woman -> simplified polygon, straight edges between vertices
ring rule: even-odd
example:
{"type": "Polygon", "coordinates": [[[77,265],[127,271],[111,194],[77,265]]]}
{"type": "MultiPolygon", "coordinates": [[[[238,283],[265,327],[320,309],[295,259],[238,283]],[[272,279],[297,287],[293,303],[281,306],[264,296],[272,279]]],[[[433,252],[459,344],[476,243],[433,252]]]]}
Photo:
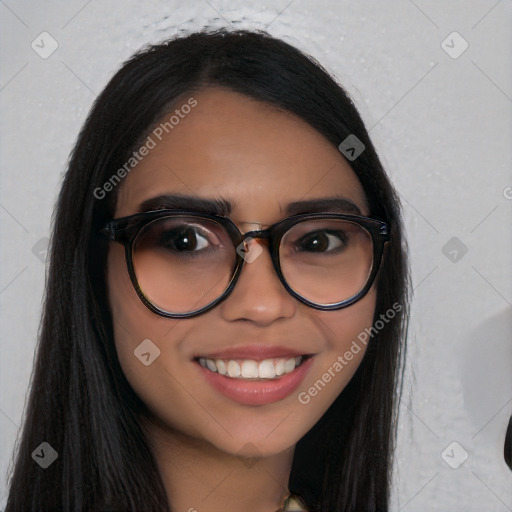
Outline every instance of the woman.
{"type": "Polygon", "coordinates": [[[297,510],[330,511],[387,510],[406,327],[408,276],[398,200],[356,110],[346,93],[316,62],[289,45],[264,33],[215,31],[179,37],[136,54],[121,68],[98,98],[80,134],[59,197],[51,241],[50,266],[37,360],[6,510],[255,511],[297,510]]]}

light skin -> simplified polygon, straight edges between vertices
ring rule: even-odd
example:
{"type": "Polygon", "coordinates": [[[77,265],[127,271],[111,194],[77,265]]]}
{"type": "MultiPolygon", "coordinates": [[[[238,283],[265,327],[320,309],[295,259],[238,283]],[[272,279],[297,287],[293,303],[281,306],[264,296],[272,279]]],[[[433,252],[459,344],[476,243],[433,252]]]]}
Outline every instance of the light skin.
{"type": "MultiPolygon", "coordinates": [[[[148,407],[152,417],[144,421],[173,512],[240,512],[274,512],[287,492],[295,445],[317,422],[350,380],[364,355],[364,347],[309,404],[301,404],[297,398],[299,392],[308,390],[349,348],[359,333],[372,324],[376,295],[374,286],[363,299],[347,308],[335,311],[322,311],[311,308],[291,296],[282,285],[273,268],[265,240],[256,240],[265,250],[251,263],[245,265],[236,286],[226,300],[204,314],[186,319],[169,319],[154,314],[141,303],[129,279],[122,245],[112,243],[109,248],[107,278],[115,332],[115,343],[121,366],[132,387],[148,407]],[[198,353],[208,354],[231,347],[259,343],[292,347],[305,354],[315,354],[310,370],[296,391],[284,399],[270,404],[255,406],[238,404],[212,388],[199,374],[193,356],[198,353]],[[160,355],[151,366],[144,366],[134,355],[135,348],[148,337],[160,349],[160,355]]],[[[369,213],[365,195],[356,175],[337,149],[304,121],[291,114],[224,89],[210,88],[186,96],[176,109],[192,95],[198,103],[126,177],[120,187],[115,214],[117,218],[137,213],[141,202],[163,194],[180,194],[212,199],[226,197],[234,204],[230,216],[242,232],[259,228],[247,223],[258,222],[262,229],[284,218],[284,209],[289,202],[337,196],[350,199],[365,216],[369,213]]]]}

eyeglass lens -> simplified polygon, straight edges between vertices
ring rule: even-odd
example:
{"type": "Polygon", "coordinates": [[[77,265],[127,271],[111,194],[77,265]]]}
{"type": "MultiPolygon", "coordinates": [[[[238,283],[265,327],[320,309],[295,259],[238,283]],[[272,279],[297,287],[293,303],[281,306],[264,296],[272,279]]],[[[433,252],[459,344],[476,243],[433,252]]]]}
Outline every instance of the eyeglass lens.
{"type": "MultiPolygon", "coordinates": [[[[135,238],[132,249],[132,257],[135,274],[140,288],[147,299],[160,309],[172,313],[187,313],[205,307],[222,295],[229,285],[236,266],[236,249],[226,229],[214,220],[183,216],[159,218],[146,225],[135,238]]],[[[360,292],[366,283],[371,272],[373,260],[373,246],[372,237],[366,229],[356,223],[337,219],[311,219],[294,224],[282,237],[279,252],[281,270],[287,284],[300,296],[319,305],[335,304],[349,299],[360,292]]]]}

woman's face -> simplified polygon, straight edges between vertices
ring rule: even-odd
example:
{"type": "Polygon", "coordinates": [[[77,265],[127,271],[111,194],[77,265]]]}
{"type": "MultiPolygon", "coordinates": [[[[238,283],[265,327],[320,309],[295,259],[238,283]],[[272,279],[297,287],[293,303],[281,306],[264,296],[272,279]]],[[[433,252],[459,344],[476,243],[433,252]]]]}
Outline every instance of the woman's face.
{"type": "MultiPolygon", "coordinates": [[[[272,265],[266,240],[256,239],[263,251],[254,261],[245,264],[236,286],[225,300],[204,314],[186,319],[169,319],[154,314],[141,303],[130,281],[122,245],[112,242],[108,257],[108,285],[115,332],[115,343],[121,366],[132,387],[148,408],[160,432],[177,433],[205,442],[226,453],[249,456],[272,455],[291,447],[317,422],[350,380],[364,355],[365,345],[359,343],[350,360],[345,356],[361,332],[372,325],[376,296],[374,286],[363,299],[347,308],[335,311],[321,311],[308,307],[290,295],[280,282],[272,265]],[[197,362],[197,355],[209,356],[230,348],[243,349],[249,345],[258,348],[280,347],[287,353],[314,354],[291,394],[265,399],[260,392],[253,400],[238,399],[211,385],[208,371],[197,362]],[[136,355],[137,349],[145,339],[152,357],[161,352],[148,367],[136,355]]],[[[161,140],[153,136],[156,144],[128,175],[120,186],[115,216],[122,217],[137,213],[142,202],[166,194],[177,194],[210,199],[227,198],[232,204],[230,217],[242,232],[264,228],[284,218],[288,203],[336,196],[348,199],[366,216],[369,212],[363,189],[348,163],[326,139],[298,117],[233,92],[218,88],[210,88],[185,97],[177,109],[192,96],[198,103],[185,115],[180,109],[179,121],[160,134],[161,140]]],[[[253,356],[257,364],[266,357],[253,356]]],[[[237,380],[250,386],[255,382],[237,380]]]]}

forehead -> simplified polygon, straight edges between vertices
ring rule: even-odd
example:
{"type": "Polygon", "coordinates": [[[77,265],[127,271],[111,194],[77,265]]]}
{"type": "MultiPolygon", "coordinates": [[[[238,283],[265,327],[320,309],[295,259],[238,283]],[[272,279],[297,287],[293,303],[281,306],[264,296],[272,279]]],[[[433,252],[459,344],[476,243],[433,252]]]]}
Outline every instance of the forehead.
{"type": "Polygon", "coordinates": [[[219,88],[209,88],[183,97],[149,134],[151,149],[129,173],[120,186],[116,210],[116,218],[136,213],[142,203],[162,194],[178,194],[203,198],[228,198],[232,206],[230,217],[239,222],[273,223],[281,219],[287,204],[295,201],[337,196],[342,196],[354,202],[363,214],[367,214],[366,197],[358,179],[348,163],[332,144],[303,120],[290,113],[231,91],[219,88]],[[189,109],[183,105],[195,105],[189,109]]]}

